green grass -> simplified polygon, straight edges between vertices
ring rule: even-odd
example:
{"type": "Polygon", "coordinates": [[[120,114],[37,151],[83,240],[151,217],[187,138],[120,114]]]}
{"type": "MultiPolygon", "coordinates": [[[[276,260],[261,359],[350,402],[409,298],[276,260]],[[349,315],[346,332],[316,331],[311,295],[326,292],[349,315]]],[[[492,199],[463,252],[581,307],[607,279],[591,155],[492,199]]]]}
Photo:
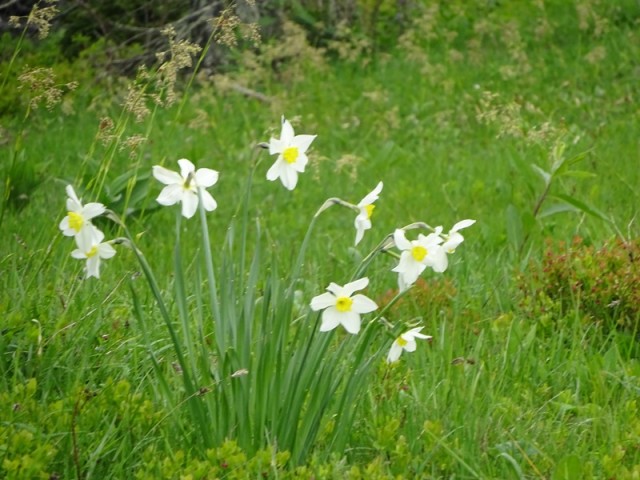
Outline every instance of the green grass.
{"type": "MultiPolygon", "coordinates": [[[[516,276],[527,278],[527,264],[540,262],[546,237],[560,242],[578,235],[598,246],[615,236],[636,237],[640,184],[637,107],[638,7],[629,2],[594,11],[608,20],[608,30],[600,37],[578,28],[574,9],[553,1],[545,11],[553,32],[538,39],[533,31],[542,14],[530,5],[439,17],[436,39],[429,40],[414,26],[423,59],[412,57],[407,48],[379,54],[368,64],[329,60],[320,67],[300,57],[246,84],[273,99],[269,104],[233,92],[221,93],[211,84],[195,84],[182,111],[160,109],[147,124],[128,123],[126,134],[150,132],[148,141],[134,158],[93,141],[102,116],[118,117],[123,91],[99,94],[86,85],[73,94],[75,113],[32,111],[27,123],[20,114],[6,120],[10,140],[3,147],[2,173],[23,196],[20,204],[4,202],[0,246],[0,426],[0,472],[8,478],[136,478],[260,478],[393,478],[632,478],[640,473],[639,366],[634,332],[604,330],[581,310],[580,299],[550,319],[524,308],[516,276]],[[102,266],[100,280],[82,278],[81,265],[70,257],[73,243],[56,228],[64,213],[64,185],[73,183],[85,202],[97,198],[109,203],[108,191],[92,191],[92,181],[107,163],[106,186],[133,169],[143,177],[158,163],[174,170],[178,157],[221,171],[219,183],[210,190],[220,206],[206,217],[224,316],[260,336],[227,353],[212,333],[207,273],[197,216],[181,224],[182,274],[174,272],[175,210],[155,207],[158,182],[139,183],[142,193],[126,223],[151,266],[179,340],[173,341],[133,252],[124,248],[102,266]],[[434,340],[389,367],[383,360],[392,339],[383,334],[347,339],[341,331],[322,338],[306,305],[331,282],[346,283],[366,254],[393,229],[417,221],[448,227],[462,218],[476,219],[442,277],[428,270],[422,276],[431,288],[417,289],[386,316],[396,325],[421,323],[434,340]],[[506,125],[476,120],[483,90],[498,93],[500,105],[532,103],[538,110],[522,110],[519,121],[526,130],[547,122],[571,132],[566,155],[587,154],[573,168],[587,173],[553,179],[545,207],[567,196],[585,208],[536,219],[532,213],[545,185],[531,164],[550,170],[549,142],[537,144],[499,133],[506,125]],[[310,153],[311,164],[292,193],[264,178],[272,159],[254,146],[279,134],[280,115],[295,118],[296,133],[318,134],[310,153]],[[294,289],[302,290],[302,311],[286,291],[305,234],[315,212],[329,196],[356,203],[381,180],[385,185],[373,218],[374,227],[354,249],[353,212],[335,206],[318,217],[294,289]],[[500,35],[507,21],[516,20],[531,71],[522,73],[500,35]],[[214,390],[190,396],[177,367],[176,351],[186,352],[200,386],[214,390]],[[475,62],[467,42],[477,36],[472,27],[483,14],[493,23],[475,62]],[[228,381],[233,366],[254,365],[241,389],[228,381]],[[240,208],[255,158],[258,162],[247,211],[240,208]],[[208,383],[209,361],[227,376],[208,383]],[[602,45],[606,57],[590,62],[584,56],[602,45]],[[516,76],[504,79],[499,68],[515,65],[516,76]],[[284,399],[256,397],[255,392],[278,392],[284,399]],[[324,395],[309,399],[299,396],[314,388],[324,395]],[[317,428],[308,445],[295,442],[317,428]],[[191,122],[204,111],[207,120],[198,127],[191,122]],[[343,166],[345,154],[354,156],[358,164],[343,166]],[[300,430],[277,420],[284,413],[300,430]],[[324,412],[318,423],[304,414],[324,412]],[[459,33],[455,39],[444,40],[447,30],[459,33]],[[457,63],[452,47],[466,56],[457,63]]],[[[381,303],[396,286],[395,259],[378,254],[369,266],[367,295],[381,303]]],[[[102,222],[109,239],[123,232],[102,222]]],[[[234,82],[251,77],[239,67],[234,82]]]]}

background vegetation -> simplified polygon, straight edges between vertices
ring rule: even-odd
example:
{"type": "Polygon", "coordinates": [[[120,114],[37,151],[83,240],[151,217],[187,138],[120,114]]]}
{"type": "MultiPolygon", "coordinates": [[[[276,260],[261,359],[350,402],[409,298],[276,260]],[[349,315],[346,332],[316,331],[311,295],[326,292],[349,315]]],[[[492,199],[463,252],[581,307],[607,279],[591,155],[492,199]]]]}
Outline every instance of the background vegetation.
{"type": "MultiPolygon", "coordinates": [[[[225,4],[170,2],[40,2],[36,9],[58,7],[46,39],[35,16],[14,20],[21,28],[8,29],[8,15],[29,15],[32,10],[11,2],[3,9],[1,122],[0,303],[0,476],[12,478],[637,478],[640,474],[638,258],[637,217],[640,190],[639,115],[640,6],[636,1],[412,2],[380,1],[313,2],[302,1],[225,4]],[[220,207],[208,217],[214,262],[222,263],[231,225],[245,233],[248,252],[262,251],[264,270],[275,279],[286,279],[313,214],[329,196],[357,202],[382,179],[385,186],[365,241],[354,249],[351,213],[332,209],[318,218],[301,273],[302,308],[331,281],[348,277],[365,255],[394,228],[417,221],[448,227],[461,218],[477,219],[445,274],[429,273],[386,314],[389,322],[421,322],[434,340],[389,367],[379,355],[361,379],[362,394],[348,409],[352,422],[343,443],[332,441],[345,420],[335,399],[309,450],[282,448],[276,438],[244,443],[239,434],[208,445],[197,434],[167,330],[133,252],[123,248],[102,268],[100,281],[85,279],[57,225],[64,214],[64,186],[71,182],[85,201],[99,200],[121,216],[152,264],[164,296],[170,300],[176,279],[173,269],[174,213],[154,203],[161,186],[149,175],[153,164],[173,168],[178,157],[221,171],[220,180],[212,192],[220,207]],[[283,113],[300,133],[319,134],[310,153],[310,164],[293,193],[263,178],[272,160],[254,146],[278,134],[283,113]],[[257,160],[251,203],[244,215],[239,213],[247,178],[257,160]],[[177,391],[168,395],[162,380],[177,391]]],[[[369,295],[381,305],[395,294],[396,281],[387,258],[381,256],[369,266],[369,295]]],[[[197,228],[189,226],[182,238],[188,288],[202,283],[195,254],[200,248],[197,228]]],[[[388,348],[389,340],[375,339],[372,352],[388,348]]],[[[123,233],[104,222],[112,238],[123,233]]]]}

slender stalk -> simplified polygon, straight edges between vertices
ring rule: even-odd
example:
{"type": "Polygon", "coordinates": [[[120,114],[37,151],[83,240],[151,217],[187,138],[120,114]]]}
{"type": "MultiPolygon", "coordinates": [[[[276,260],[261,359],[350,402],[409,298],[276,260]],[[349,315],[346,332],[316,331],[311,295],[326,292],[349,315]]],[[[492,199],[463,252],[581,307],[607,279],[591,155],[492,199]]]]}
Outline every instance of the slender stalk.
{"type": "Polygon", "coordinates": [[[199,205],[198,208],[200,217],[202,240],[202,249],[205,259],[205,267],[207,275],[209,294],[209,299],[215,327],[214,334],[218,349],[218,355],[223,356],[226,349],[226,328],[224,320],[221,316],[220,302],[218,295],[216,279],[211,251],[211,245],[206,216],[206,212],[203,205],[201,192],[198,188],[199,205]]]}

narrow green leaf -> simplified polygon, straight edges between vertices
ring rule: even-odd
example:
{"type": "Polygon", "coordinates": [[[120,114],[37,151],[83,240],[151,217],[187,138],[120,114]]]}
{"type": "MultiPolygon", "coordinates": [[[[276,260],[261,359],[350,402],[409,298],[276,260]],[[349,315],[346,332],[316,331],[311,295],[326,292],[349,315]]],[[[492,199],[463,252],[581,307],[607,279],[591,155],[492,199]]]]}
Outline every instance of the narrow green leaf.
{"type": "Polygon", "coordinates": [[[608,223],[612,223],[612,220],[605,214],[596,208],[582,201],[568,195],[562,194],[557,194],[552,197],[562,200],[567,203],[573,206],[581,211],[597,218],[600,218],[608,223]]]}
{"type": "Polygon", "coordinates": [[[507,237],[512,246],[516,249],[518,249],[523,239],[523,228],[522,219],[519,211],[513,204],[509,204],[506,209],[505,214],[507,237]]]}

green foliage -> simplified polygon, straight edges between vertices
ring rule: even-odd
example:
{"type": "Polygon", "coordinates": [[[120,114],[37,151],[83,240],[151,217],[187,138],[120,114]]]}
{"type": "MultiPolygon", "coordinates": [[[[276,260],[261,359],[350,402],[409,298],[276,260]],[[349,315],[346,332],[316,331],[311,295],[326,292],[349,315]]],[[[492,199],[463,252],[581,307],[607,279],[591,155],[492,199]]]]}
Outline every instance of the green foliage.
{"type": "Polygon", "coordinates": [[[570,245],[561,244],[554,248],[550,241],[541,263],[531,262],[528,273],[520,277],[520,288],[525,296],[524,304],[530,315],[536,317],[550,313],[556,315],[576,309],[590,321],[608,328],[620,328],[637,334],[640,329],[640,292],[637,287],[640,283],[640,242],[636,239],[629,240],[613,239],[599,248],[583,243],[582,239],[577,236],[570,245]]]}

